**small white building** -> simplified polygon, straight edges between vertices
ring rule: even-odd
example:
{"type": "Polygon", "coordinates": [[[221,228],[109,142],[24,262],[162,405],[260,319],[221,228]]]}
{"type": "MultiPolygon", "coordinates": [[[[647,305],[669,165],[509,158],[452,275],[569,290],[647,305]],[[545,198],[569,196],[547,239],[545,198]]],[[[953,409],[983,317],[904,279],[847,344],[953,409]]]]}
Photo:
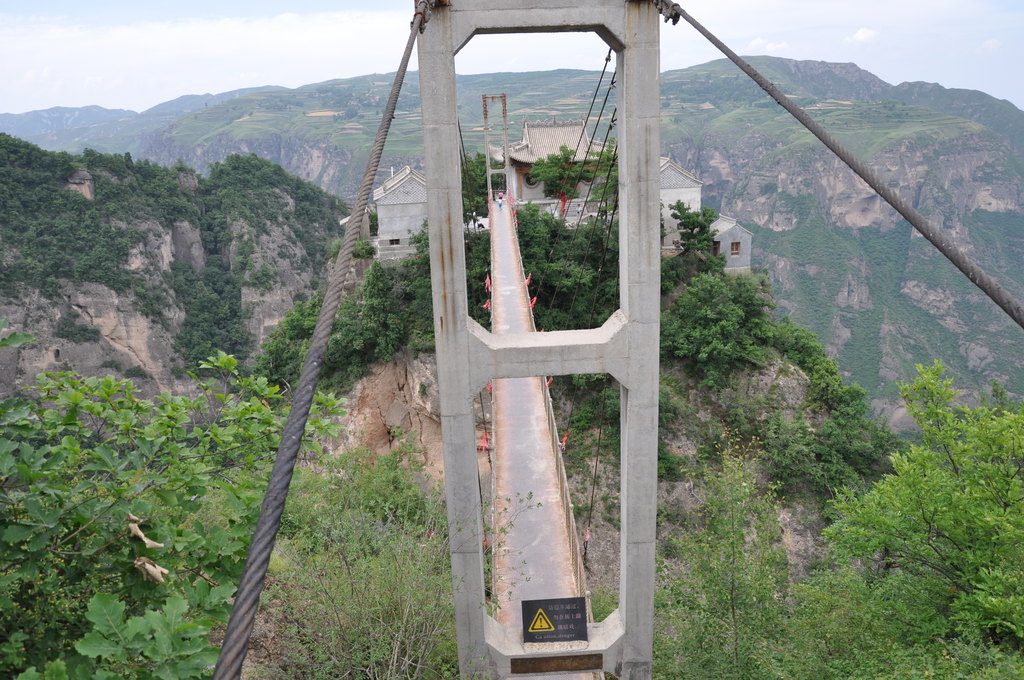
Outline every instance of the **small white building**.
{"type": "MultiPolygon", "coordinates": [[[[681,200],[690,211],[699,211],[701,207],[702,182],[693,174],[685,170],[669,158],[662,157],[660,165],[660,197],[662,209],[662,219],[666,232],[662,244],[663,250],[674,250],[674,243],[680,239],[676,221],[671,215],[671,206],[681,200]]],[[[725,271],[732,273],[749,272],[751,267],[752,232],[742,226],[733,218],[721,214],[711,226],[711,231],[714,236],[713,255],[724,255],[726,260],[725,271]]]]}
{"type": "Polygon", "coordinates": [[[725,271],[731,273],[749,272],[751,267],[752,232],[744,228],[733,218],[721,215],[712,223],[711,230],[714,235],[713,255],[725,255],[725,271]]]}
{"type": "Polygon", "coordinates": [[[663,249],[672,249],[674,244],[679,238],[676,220],[671,216],[671,206],[681,200],[690,211],[699,211],[701,207],[702,182],[694,175],[684,169],[669,158],[663,156],[660,160],[660,188],[661,218],[665,228],[665,236],[662,242],[663,249]]]}
{"type": "Polygon", "coordinates": [[[423,175],[409,166],[405,166],[373,191],[372,200],[376,207],[378,223],[378,235],[372,240],[378,259],[384,260],[400,259],[413,254],[415,250],[410,241],[411,237],[420,231],[427,216],[425,179],[423,175]]]}

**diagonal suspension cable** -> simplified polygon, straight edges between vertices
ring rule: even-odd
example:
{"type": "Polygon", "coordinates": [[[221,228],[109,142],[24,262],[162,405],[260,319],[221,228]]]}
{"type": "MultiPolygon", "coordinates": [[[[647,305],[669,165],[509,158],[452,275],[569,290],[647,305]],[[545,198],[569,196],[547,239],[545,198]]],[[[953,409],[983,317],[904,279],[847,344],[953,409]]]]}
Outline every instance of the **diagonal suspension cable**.
{"type": "Polygon", "coordinates": [[[327,345],[340,302],[345,281],[380,160],[416,38],[427,19],[428,0],[418,0],[411,26],[410,33],[374,143],[352,213],[356,221],[346,229],[342,246],[331,269],[328,285],[288,416],[236,595],[225,637],[214,672],[214,680],[238,680],[245,657],[271,554],[274,547],[287,495],[327,345]]]}
{"type": "MultiPolygon", "coordinates": [[[[606,90],[601,108],[594,126],[594,135],[589,139],[585,158],[589,159],[595,143],[596,134],[606,109],[610,95],[616,85],[617,73],[614,72],[606,90]]],[[[606,130],[600,153],[604,153],[608,147],[608,140],[612,130],[615,126],[617,109],[613,109],[610,121],[606,130]]],[[[567,270],[569,263],[569,254],[579,234],[579,228],[572,230],[566,253],[562,263],[562,268],[567,270]]],[[[556,284],[551,296],[547,299],[547,308],[549,312],[553,308],[561,288],[560,284],[556,284]]],[[[563,231],[559,231],[552,242],[548,257],[551,258],[563,237],[563,231]]],[[[578,185],[582,178],[583,168],[588,160],[584,160],[580,165],[577,171],[573,186],[578,185]]],[[[594,185],[594,181],[590,181],[584,201],[584,205],[588,204],[594,185]]],[[[607,195],[602,201],[602,206],[606,206],[608,201],[607,195]]],[[[582,213],[576,223],[576,227],[580,226],[582,219],[582,213]]],[[[575,286],[579,286],[578,280],[575,286]]],[[[589,256],[589,246],[587,253],[589,256]]],[[[543,283],[542,279],[539,283],[543,283]]]]}
{"type": "Polygon", "coordinates": [[[678,22],[679,18],[683,18],[714,45],[836,155],[906,220],[973,283],[1022,328],[1024,328],[1024,307],[992,277],[938,229],[925,217],[885,183],[865,164],[845,148],[803,110],[788,98],[761,74],[679,6],[666,0],[653,0],[666,21],[678,22]]]}

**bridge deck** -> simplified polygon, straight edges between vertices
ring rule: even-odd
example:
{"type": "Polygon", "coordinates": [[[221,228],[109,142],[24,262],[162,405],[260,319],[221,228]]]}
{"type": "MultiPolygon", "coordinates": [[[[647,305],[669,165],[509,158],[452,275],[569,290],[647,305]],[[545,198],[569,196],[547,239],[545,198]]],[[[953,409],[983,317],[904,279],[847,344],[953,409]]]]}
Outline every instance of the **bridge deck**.
{"type": "MultiPolygon", "coordinates": [[[[500,606],[495,616],[500,623],[513,629],[522,630],[521,601],[578,596],[576,543],[569,540],[570,531],[560,479],[562,475],[548,413],[548,394],[545,376],[493,380],[494,439],[493,497],[494,501],[493,599],[500,606]]],[[[500,210],[495,202],[491,207],[491,297],[492,331],[497,334],[535,331],[518,245],[513,206],[506,203],[500,210]]],[[[569,678],[592,678],[594,674],[571,674],[569,678]]]]}

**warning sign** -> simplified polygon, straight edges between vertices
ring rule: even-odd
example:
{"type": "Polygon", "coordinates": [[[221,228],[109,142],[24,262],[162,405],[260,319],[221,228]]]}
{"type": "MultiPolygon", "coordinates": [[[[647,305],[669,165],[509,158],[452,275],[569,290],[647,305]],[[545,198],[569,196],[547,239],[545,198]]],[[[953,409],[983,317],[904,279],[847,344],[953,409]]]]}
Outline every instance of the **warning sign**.
{"type": "Polygon", "coordinates": [[[538,600],[523,600],[522,605],[523,635],[524,642],[540,642],[587,641],[587,620],[585,599],[581,597],[538,600]]]}
{"type": "Polygon", "coordinates": [[[549,619],[542,608],[538,608],[537,612],[528,628],[528,632],[532,633],[551,632],[556,629],[549,619]]]}

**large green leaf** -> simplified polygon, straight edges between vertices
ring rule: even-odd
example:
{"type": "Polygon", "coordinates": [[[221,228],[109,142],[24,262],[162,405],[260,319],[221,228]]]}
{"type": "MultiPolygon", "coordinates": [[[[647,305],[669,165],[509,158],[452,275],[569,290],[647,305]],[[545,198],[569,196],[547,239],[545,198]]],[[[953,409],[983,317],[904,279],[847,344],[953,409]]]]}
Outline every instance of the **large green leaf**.
{"type": "Polygon", "coordinates": [[[123,652],[121,645],[105,637],[99,633],[94,631],[89,633],[81,640],[75,644],[75,649],[84,656],[104,658],[116,655],[123,652]]]}
{"type": "Polygon", "coordinates": [[[124,618],[125,606],[115,595],[104,593],[98,593],[90,600],[85,618],[94,624],[96,631],[104,634],[119,635],[124,625],[124,618]]]}

